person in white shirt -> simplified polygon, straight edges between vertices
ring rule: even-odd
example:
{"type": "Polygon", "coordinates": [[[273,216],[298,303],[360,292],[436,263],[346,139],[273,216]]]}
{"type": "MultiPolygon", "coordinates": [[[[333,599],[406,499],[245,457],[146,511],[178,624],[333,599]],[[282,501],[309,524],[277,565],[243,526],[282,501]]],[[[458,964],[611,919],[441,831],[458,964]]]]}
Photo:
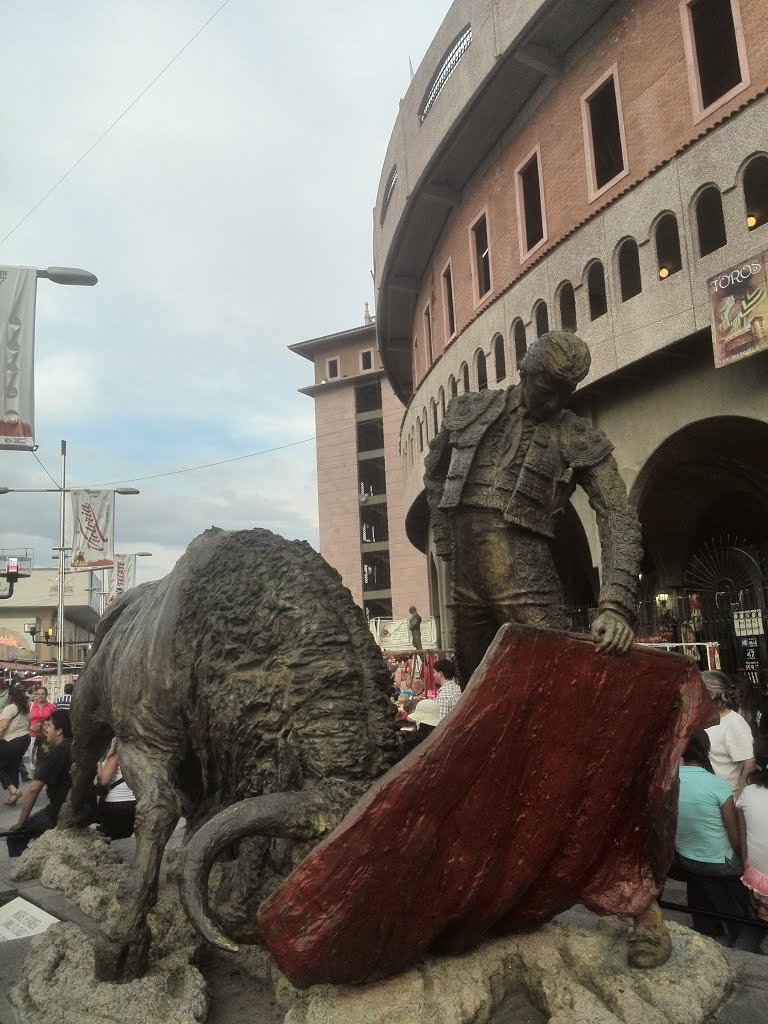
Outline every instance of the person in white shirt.
{"type": "Polygon", "coordinates": [[[754,909],[759,919],[768,923],[768,723],[762,723],[755,746],[755,770],[749,775],[748,783],[736,802],[742,852],[745,858],[745,870],[741,880],[750,892],[754,909]]]}
{"type": "Polygon", "coordinates": [[[97,820],[101,831],[111,839],[128,838],[133,832],[136,808],[135,795],[124,780],[118,757],[118,745],[116,737],[112,742],[103,761],[98,765],[97,780],[102,790],[102,795],[99,800],[97,820]]]}
{"type": "Polygon", "coordinates": [[[23,757],[30,743],[29,728],[29,704],[24,688],[14,684],[10,689],[6,705],[0,712],[0,784],[8,793],[8,798],[3,802],[8,806],[12,806],[21,798],[20,781],[20,768],[23,757]]]}
{"type": "Polygon", "coordinates": [[[749,725],[735,709],[738,705],[738,695],[734,686],[724,673],[717,671],[702,672],[702,678],[711,696],[720,717],[720,722],[706,730],[711,742],[710,759],[715,774],[728,783],[736,799],[742,792],[755,765],[752,732],[749,725]]]}

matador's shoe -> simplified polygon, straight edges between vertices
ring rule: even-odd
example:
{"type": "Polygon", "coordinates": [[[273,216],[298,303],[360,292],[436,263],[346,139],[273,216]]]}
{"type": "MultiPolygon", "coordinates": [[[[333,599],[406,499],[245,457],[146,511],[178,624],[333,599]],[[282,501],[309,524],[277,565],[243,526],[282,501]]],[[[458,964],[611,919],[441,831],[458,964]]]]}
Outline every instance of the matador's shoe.
{"type": "Polygon", "coordinates": [[[669,960],[672,948],[670,936],[662,917],[659,905],[655,901],[647,911],[633,919],[633,933],[629,936],[627,958],[629,966],[637,968],[651,968],[660,966],[669,960]]]}

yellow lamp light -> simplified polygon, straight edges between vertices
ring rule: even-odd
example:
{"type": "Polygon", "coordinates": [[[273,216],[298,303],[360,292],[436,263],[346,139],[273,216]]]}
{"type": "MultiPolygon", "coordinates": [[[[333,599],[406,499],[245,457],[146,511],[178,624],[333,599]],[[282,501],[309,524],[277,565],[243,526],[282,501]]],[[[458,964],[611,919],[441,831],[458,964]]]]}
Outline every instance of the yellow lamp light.
{"type": "Polygon", "coordinates": [[[669,269],[663,266],[659,268],[659,278],[663,280],[669,276],[669,269]]]}
{"type": "Polygon", "coordinates": [[[746,222],[749,229],[752,230],[757,224],[757,218],[751,214],[747,216],[746,222]]]}

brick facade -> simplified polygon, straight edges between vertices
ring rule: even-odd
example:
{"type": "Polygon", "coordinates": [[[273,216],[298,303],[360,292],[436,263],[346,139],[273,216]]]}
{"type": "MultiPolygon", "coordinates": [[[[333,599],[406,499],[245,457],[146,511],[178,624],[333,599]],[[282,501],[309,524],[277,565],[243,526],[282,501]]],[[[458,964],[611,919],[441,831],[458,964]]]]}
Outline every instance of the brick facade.
{"type": "MultiPolygon", "coordinates": [[[[592,33],[584,53],[564,72],[524,124],[512,125],[498,152],[488,159],[466,188],[443,233],[425,272],[414,308],[412,337],[420,340],[416,383],[425,377],[428,367],[424,355],[422,315],[427,302],[433,308],[433,345],[435,357],[446,348],[444,300],[440,274],[451,258],[457,334],[508,286],[562,240],[577,225],[599,212],[691,141],[765,89],[768,79],[768,38],[765,3],[760,0],[739,0],[751,84],[699,122],[694,123],[679,6],[666,0],[622,0],[592,33]],[[581,105],[581,96],[615,63],[620,84],[629,173],[590,204],[581,105]],[[547,229],[546,244],[521,263],[514,171],[535,146],[540,147],[547,229]],[[469,228],[486,211],[491,257],[492,290],[478,306],[475,297],[469,228]]],[[[530,321],[531,309],[518,312],[525,322],[530,321]]]]}

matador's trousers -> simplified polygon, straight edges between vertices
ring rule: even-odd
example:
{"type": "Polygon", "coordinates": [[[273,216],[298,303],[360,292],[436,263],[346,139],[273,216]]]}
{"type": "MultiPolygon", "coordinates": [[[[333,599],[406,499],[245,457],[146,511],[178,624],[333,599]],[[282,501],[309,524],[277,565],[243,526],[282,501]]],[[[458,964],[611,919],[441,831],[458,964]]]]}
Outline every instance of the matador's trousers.
{"type": "Polygon", "coordinates": [[[460,682],[465,686],[482,659],[500,626],[509,622],[559,629],[568,629],[561,582],[554,564],[547,538],[505,522],[501,512],[466,507],[455,516],[452,600],[455,650],[460,682]]]}

